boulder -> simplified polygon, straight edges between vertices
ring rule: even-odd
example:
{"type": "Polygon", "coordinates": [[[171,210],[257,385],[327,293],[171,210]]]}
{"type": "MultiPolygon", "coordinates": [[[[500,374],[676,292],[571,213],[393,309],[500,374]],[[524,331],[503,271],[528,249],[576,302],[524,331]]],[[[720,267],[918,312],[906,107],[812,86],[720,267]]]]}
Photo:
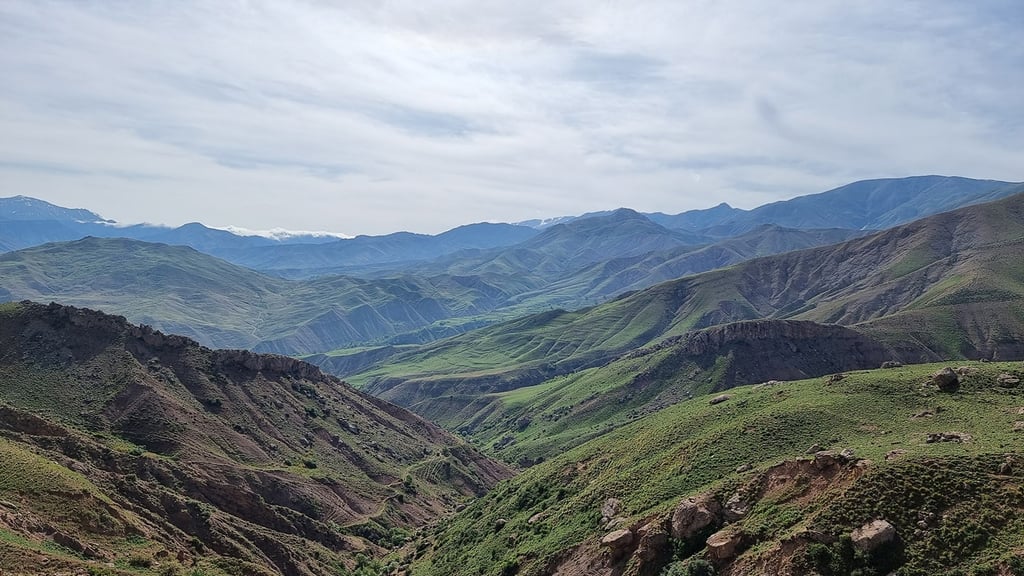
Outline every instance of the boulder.
{"type": "Polygon", "coordinates": [[[958,432],[938,432],[934,433],[928,433],[925,441],[926,443],[949,442],[962,442],[970,440],[970,436],[966,434],[958,432]]]}
{"type": "Polygon", "coordinates": [[[872,551],[882,545],[893,541],[896,536],[896,530],[894,526],[885,520],[873,520],[854,530],[851,535],[851,539],[854,546],[861,551],[872,551]]]}
{"type": "Polygon", "coordinates": [[[751,511],[751,505],[745,501],[741,494],[738,492],[732,495],[726,502],[723,512],[725,519],[730,522],[735,522],[745,517],[751,511]]]}
{"type": "Polygon", "coordinates": [[[666,548],[669,539],[669,535],[659,523],[653,522],[640,528],[637,532],[640,540],[634,555],[641,563],[645,563],[650,562],[660,556],[666,548]]]}
{"type": "Polygon", "coordinates": [[[633,532],[627,529],[621,529],[609,533],[601,539],[601,545],[609,548],[614,552],[621,551],[629,547],[633,544],[634,538],[633,532]]]}
{"type": "Polygon", "coordinates": [[[725,561],[733,558],[739,554],[743,543],[743,534],[735,529],[727,528],[712,534],[706,541],[708,555],[712,560],[719,561],[725,561]]]}
{"type": "Polygon", "coordinates": [[[1020,379],[1018,377],[1008,373],[1001,373],[997,378],[996,383],[1001,387],[1005,387],[1010,388],[1015,387],[1020,384],[1020,379]]]}
{"type": "Polygon", "coordinates": [[[527,524],[532,525],[538,523],[544,520],[549,516],[549,512],[545,511],[544,512],[540,512],[533,515],[528,519],[527,524]]]}
{"type": "Polygon", "coordinates": [[[907,451],[902,449],[895,449],[887,452],[885,456],[885,461],[890,461],[895,460],[901,457],[907,453],[907,451]]]}
{"type": "Polygon", "coordinates": [[[608,498],[603,504],[601,508],[601,513],[602,517],[611,518],[617,516],[622,510],[622,502],[616,498],[608,498]]]}
{"type": "Polygon", "coordinates": [[[883,369],[889,369],[902,367],[904,365],[898,361],[885,361],[879,366],[883,369]]]}
{"type": "Polygon", "coordinates": [[[829,450],[824,451],[815,452],[813,462],[815,469],[822,470],[836,466],[839,461],[836,452],[829,450]]]}
{"type": "Polygon", "coordinates": [[[1012,430],[1015,432],[1024,432],[1024,421],[1020,420],[1013,422],[1013,426],[1012,430]]]}
{"type": "Polygon", "coordinates": [[[681,540],[687,541],[705,529],[718,523],[721,508],[717,501],[709,494],[705,494],[695,497],[688,497],[678,504],[671,517],[671,537],[681,540]]]}
{"type": "Polygon", "coordinates": [[[931,381],[940,391],[949,393],[956,392],[959,388],[959,378],[956,372],[951,367],[945,367],[931,375],[931,381]]]}
{"type": "Polygon", "coordinates": [[[709,405],[714,405],[722,403],[731,399],[731,395],[727,394],[722,394],[709,400],[709,405]]]}

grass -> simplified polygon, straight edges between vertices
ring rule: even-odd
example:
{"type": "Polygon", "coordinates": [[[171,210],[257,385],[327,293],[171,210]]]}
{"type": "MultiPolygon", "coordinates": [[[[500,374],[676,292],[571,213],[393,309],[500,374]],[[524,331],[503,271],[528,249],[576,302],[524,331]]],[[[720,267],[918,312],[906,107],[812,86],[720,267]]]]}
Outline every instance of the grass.
{"type": "MultiPolygon", "coordinates": [[[[601,502],[610,496],[622,499],[626,516],[635,519],[665,513],[682,497],[736,482],[736,467],[747,463],[761,470],[780,461],[800,457],[815,443],[827,448],[852,448],[857,455],[875,461],[873,474],[884,474],[896,464],[885,463],[885,454],[894,448],[908,451],[907,461],[950,462],[953,468],[958,457],[1003,458],[1006,452],[1018,452],[1019,434],[1012,431],[1017,408],[1024,405],[1022,390],[995,387],[995,377],[1002,372],[1023,372],[1021,364],[973,363],[960,393],[948,396],[924,385],[930,373],[943,365],[925,365],[852,373],[836,384],[817,379],[765,387],[744,387],[733,390],[731,400],[711,407],[704,396],[673,406],[608,433],[526,471],[502,485],[450,521],[437,535],[435,551],[415,566],[414,574],[485,573],[504,562],[518,562],[522,574],[535,574],[556,553],[600,533],[597,524],[601,502]],[[970,433],[971,442],[926,444],[927,433],[948,430],[970,433]],[[548,512],[549,520],[532,526],[526,521],[537,512],[548,512]],[[492,528],[499,517],[509,522],[499,533],[492,528]],[[935,416],[913,418],[927,409],[935,416]],[[521,537],[511,543],[506,536],[514,532],[521,537]]],[[[785,503],[767,503],[777,509],[752,512],[750,529],[769,535],[780,534],[809,517],[810,512],[787,508],[785,503]]],[[[855,509],[835,504],[846,516],[829,521],[834,527],[859,517],[855,509]]],[[[991,556],[1007,552],[1006,548],[991,549],[991,556]]]]}

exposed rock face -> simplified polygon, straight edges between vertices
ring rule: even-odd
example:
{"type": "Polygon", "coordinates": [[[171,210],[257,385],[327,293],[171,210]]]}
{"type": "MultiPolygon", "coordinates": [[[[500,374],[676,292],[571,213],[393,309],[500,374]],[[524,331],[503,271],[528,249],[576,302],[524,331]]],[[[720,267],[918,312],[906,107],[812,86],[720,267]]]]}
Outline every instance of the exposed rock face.
{"type": "Polygon", "coordinates": [[[659,522],[652,522],[640,528],[637,532],[639,539],[639,543],[634,555],[639,560],[642,565],[650,562],[656,559],[664,551],[669,538],[669,534],[659,522]]]}
{"type": "MultiPolygon", "coordinates": [[[[414,528],[444,513],[451,503],[482,492],[511,473],[504,465],[490,460],[436,426],[400,408],[368,396],[296,359],[237,351],[213,351],[183,337],[128,324],[125,319],[90,310],[28,302],[0,314],[0,366],[5,391],[28,385],[44,370],[54,385],[33,390],[39,402],[52,406],[59,419],[30,415],[17,394],[5,396],[0,412],[0,427],[13,433],[34,452],[84,477],[104,499],[93,497],[123,539],[133,533],[163,543],[168,559],[187,550],[252,563],[254,573],[323,574],[354,552],[380,553],[373,539],[341,534],[336,524],[358,526],[386,507],[397,512],[382,522],[389,527],[414,528]],[[419,492],[396,492],[405,471],[427,460],[435,464],[431,478],[411,473],[419,492]],[[95,431],[139,446],[132,452],[113,450],[96,439],[95,431]],[[80,419],[86,428],[58,423],[80,419]],[[305,551],[320,545],[318,556],[305,551]],[[174,457],[156,457],[141,450],[174,457]]],[[[104,542],[111,529],[82,524],[77,530],[46,531],[52,541],[96,559],[115,552],[104,542]]],[[[77,492],[69,506],[82,505],[77,492]]]]}
{"type": "Polygon", "coordinates": [[[874,520],[854,530],[851,536],[852,541],[855,547],[863,551],[871,551],[882,545],[893,541],[896,537],[896,530],[894,526],[885,520],[874,520]]]}
{"type": "Polygon", "coordinates": [[[940,391],[949,393],[956,392],[959,388],[959,378],[956,372],[951,367],[945,367],[931,375],[931,383],[938,387],[940,391]]]}
{"type": "Polygon", "coordinates": [[[699,533],[717,523],[722,508],[710,493],[684,499],[674,510],[671,519],[671,537],[681,540],[689,540],[699,533]]]}

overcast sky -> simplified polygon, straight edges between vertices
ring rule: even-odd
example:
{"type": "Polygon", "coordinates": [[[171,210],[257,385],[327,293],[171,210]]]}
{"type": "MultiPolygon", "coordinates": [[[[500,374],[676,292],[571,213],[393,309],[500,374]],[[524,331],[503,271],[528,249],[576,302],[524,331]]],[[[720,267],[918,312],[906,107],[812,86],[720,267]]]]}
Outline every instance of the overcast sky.
{"type": "Polygon", "coordinates": [[[198,220],[210,225],[377,234],[401,229],[433,233],[469,222],[522,220],[620,207],[674,213],[724,202],[746,208],[867,178],[935,174],[1024,181],[1024,4],[1018,0],[857,0],[560,1],[165,0],[83,1],[0,0],[0,196],[29,195],[70,207],[86,207],[116,221],[176,224],[198,220]]]}

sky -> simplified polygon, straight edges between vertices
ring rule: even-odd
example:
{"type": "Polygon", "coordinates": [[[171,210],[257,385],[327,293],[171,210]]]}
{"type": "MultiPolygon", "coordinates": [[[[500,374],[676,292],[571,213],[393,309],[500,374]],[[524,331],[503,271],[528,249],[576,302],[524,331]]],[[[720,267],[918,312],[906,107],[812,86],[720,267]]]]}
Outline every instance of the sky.
{"type": "Polygon", "coordinates": [[[725,202],[744,208],[829,189],[860,179],[935,174],[1024,181],[1024,4],[1018,0],[814,0],[491,1],[477,0],[209,0],[0,0],[0,196],[28,195],[69,207],[84,207],[121,222],[181,223],[371,234],[405,230],[432,234],[469,222],[527,220],[616,208],[675,213],[725,202]]]}

